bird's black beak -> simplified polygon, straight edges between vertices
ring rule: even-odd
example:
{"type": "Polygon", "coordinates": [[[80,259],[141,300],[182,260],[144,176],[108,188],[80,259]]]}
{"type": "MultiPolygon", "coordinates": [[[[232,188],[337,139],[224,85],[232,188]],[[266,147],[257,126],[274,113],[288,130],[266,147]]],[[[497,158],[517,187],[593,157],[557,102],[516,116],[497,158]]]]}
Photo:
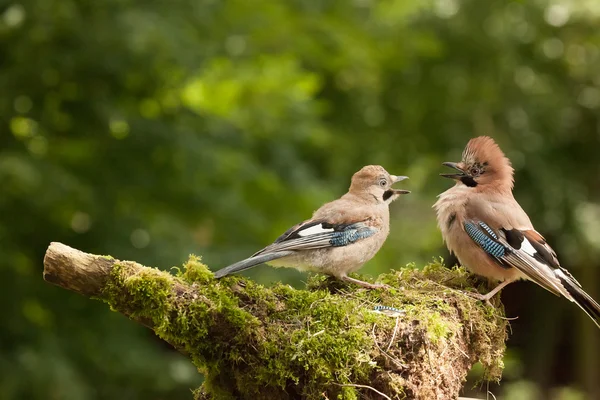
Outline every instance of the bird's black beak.
{"type": "Polygon", "coordinates": [[[458,173],[443,173],[439,175],[446,178],[447,178],[459,180],[460,179],[469,176],[464,170],[459,167],[458,163],[452,162],[445,162],[441,164],[443,165],[452,168],[458,171],[458,173]]]}
{"type": "MultiPolygon", "coordinates": [[[[410,178],[406,177],[408,176],[399,176],[391,175],[392,183],[396,183],[410,178]]],[[[392,194],[396,194],[398,195],[403,194],[407,194],[411,193],[411,192],[407,190],[397,189],[389,189],[388,192],[389,190],[392,194]]]]}

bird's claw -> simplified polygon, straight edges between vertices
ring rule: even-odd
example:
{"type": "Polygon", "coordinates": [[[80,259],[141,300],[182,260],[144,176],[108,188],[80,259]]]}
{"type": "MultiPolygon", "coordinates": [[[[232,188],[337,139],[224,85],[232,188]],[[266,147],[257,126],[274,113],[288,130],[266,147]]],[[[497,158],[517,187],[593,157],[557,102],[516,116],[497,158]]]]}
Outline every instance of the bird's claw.
{"type": "Polygon", "coordinates": [[[479,293],[467,292],[461,292],[465,295],[478,300],[486,303],[488,306],[493,307],[495,306],[491,303],[490,298],[488,295],[484,295],[479,293]]]}
{"type": "Polygon", "coordinates": [[[369,289],[387,289],[391,288],[389,285],[385,284],[370,283],[356,279],[346,276],[342,277],[341,276],[341,280],[351,283],[353,283],[362,287],[369,289]]]}

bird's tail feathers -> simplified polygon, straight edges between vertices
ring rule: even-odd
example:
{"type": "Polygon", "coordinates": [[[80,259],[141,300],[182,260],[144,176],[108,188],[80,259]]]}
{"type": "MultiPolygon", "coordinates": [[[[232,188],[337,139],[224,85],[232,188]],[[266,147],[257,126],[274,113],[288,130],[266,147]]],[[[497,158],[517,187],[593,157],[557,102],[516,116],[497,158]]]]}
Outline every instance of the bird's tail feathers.
{"type": "Polygon", "coordinates": [[[589,295],[585,292],[575,279],[571,277],[568,273],[565,274],[562,270],[558,269],[555,273],[558,278],[574,302],[593,320],[596,325],[600,328],[600,305],[589,295]]]}
{"type": "Polygon", "coordinates": [[[238,272],[248,269],[260,264],[285,257],[290,255],[294,253],[293,251],[280,251],[278,252],[266,253],[253,256],[223,268],[219,270],[214,273],[215,278],[219,278],[238,272]]]}

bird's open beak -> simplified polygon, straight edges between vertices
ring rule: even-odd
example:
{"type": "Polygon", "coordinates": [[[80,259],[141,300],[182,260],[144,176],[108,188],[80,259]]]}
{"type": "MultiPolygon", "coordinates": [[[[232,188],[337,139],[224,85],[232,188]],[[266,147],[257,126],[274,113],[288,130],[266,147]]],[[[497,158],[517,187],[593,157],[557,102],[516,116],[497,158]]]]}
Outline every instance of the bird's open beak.
{"type": "MultiPolygon", "coordinates": [[[[408,179],[410,179],[406,176],[399,176],[391,175],[392,183],[392,184],[408,179]]],[[[407,190],[397,189],[389,189],[395,194],[407,194],[411,193],[411,192],[407,190]]]]}
{"type": "Polygon", "coordinates": [[[468,176],[465,172],[464,170],[459,167],[458,163],[452,162],[445,162],[441,164],[443,165],[452,168],[458,171],[458,173],[443,173],[439,175],[446,178],[455,179],[460,179],[464,177],[468,176]]]}

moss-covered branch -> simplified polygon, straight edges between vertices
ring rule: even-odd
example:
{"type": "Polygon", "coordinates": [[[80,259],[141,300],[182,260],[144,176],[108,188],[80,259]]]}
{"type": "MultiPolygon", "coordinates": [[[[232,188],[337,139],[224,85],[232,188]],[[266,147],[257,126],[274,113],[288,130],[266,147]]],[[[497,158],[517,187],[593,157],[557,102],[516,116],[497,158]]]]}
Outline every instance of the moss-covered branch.
{"type": "Polygon", "coordinates": [[[382,394],[392,399],[456,399],[467,373],[475,362],[483,364],[488,379],[499,379],[502,369],[502,357],[505,347],[506,323],[498,310],[478,303],[455,288],[467,289],[473,285],[464,269],[448,270],[436,262],[420,270],[408,268],[382,275],[378,280],[389,284],[391,289],[370,291],[342,284],[319,275],[311,277],[306,291],[279,284],[267,288],[238,276],[215,280],[211,272],[196,257],[191,257],[177,276],[132,262],[84,253],[59,243],[51,243],[44,260],[44,279],[61,287],[107,302],[111,308],[153,329],[157,335],[187,355],[206,377],[205,385],[196,392],[197,399],[382,399],[382,394]],[[387,306],[402,310],[402,315],[389,315],[374,311],[374,306],[387,306]]]}

